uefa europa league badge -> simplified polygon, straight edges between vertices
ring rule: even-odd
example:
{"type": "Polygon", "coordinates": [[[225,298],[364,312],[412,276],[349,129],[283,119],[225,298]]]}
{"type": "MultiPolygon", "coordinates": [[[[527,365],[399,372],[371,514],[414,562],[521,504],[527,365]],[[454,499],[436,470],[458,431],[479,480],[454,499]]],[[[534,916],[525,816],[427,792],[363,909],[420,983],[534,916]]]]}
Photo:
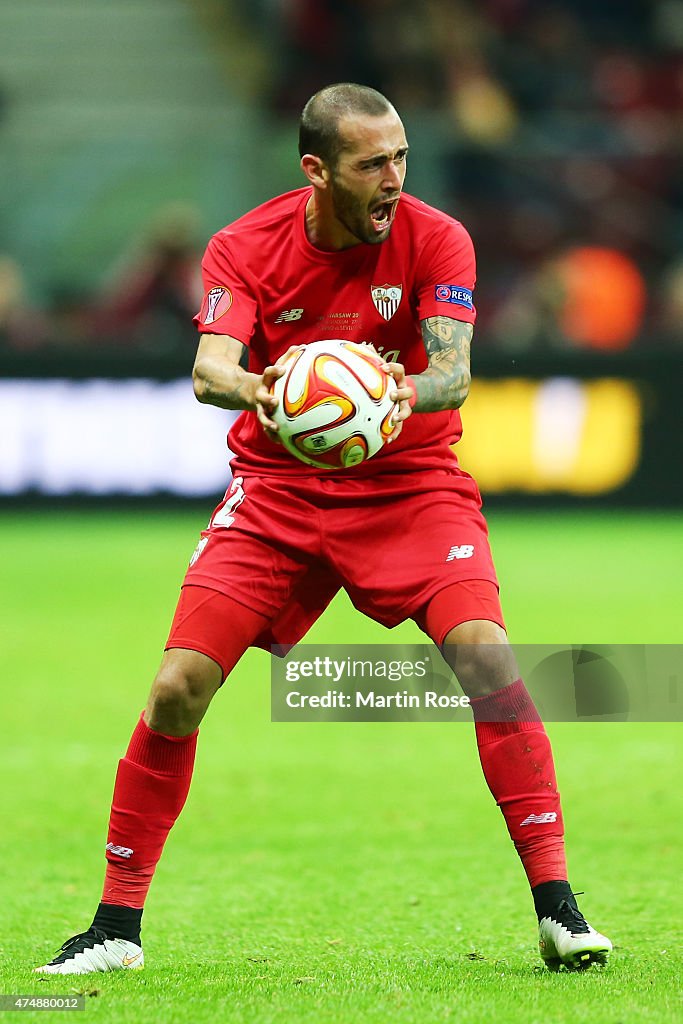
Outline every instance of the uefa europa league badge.
{"type": "Polygon", "coordinates": [[[230,309],[232,302],[232,295],[229,289],[222,287],[213,287],[206,294],[201,309],[199,318],[200,322],[206,325],[214,322],[230,309]]]}
{"type": "Polygon", "coordinates": [[[401,301],[402,295],[402,285],[392,286],[387,284],[382,286],[373,286],[371,289],[371,295],[374,306],[383,318],[388,321],[393,317],[401,301]]]}

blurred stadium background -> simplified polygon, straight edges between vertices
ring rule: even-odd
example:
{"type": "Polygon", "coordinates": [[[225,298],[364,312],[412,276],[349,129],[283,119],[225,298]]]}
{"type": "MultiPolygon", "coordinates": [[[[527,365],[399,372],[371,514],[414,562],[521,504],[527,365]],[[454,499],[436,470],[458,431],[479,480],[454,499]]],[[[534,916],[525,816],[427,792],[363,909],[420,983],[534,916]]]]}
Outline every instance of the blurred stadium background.
{"type": "Polygon", "coordinates": [[[489,497],[681,505],[683,485],[674,461],[682,426],[679,399],[683,344],[683,4],[678,0],[641,0],[618,5],[579,0],[168,0],[26,0],[0,7],[0,417],[0,496],[151,494],[215,496],[225,487],[224,413],[196,407],[188,387],[196,337],[190,320],[199,303],[199,258],[210,234],[271,195],[301,184],[296,152],[296,119],[302,103],[320,85],[336,80],[360,80],[384,91],[403,114],[412,146],[407,189],[461,218],[475,238],[479,268],[474,389],[465,409],[461,457],[489,497]]]}

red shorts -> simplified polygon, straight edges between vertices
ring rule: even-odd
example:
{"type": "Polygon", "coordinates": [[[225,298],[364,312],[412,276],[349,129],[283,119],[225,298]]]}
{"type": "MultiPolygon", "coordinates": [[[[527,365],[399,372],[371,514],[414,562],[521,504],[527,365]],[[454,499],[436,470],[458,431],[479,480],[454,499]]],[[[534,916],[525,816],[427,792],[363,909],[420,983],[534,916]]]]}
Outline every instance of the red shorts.
{"type": "MultiPolygon", "coordinates": [[[[216,590],[266,618],[270,628],[256,641],[263,646],[298,643],[342,586],[358,610],[390,628],[411,617],[425,627],[424,611],[434,596],[456,582],[482,580],[498,587],[477,487],[471,477],[459,470],[429,471],[359,480],[339,476],[278,478],[237,477],[203,532],[183,583],[216,590]]],[[[472,614],[470,599],[466,618],[491,618],[503,624],[499,604],[487,597],[488,614],[472,614]]],[[[432,636],[438,644],[444,637],[432,636]]]]}
{"type": "MultiPolygon", "coordinates": [[[[215,661],[221,667],[224,680],[249,645],[254,645],[283,654],[308,627],[303,627],[299,618],[296,632],[283,634],[292,638],[287,644],[281,635],[277,638],[265,618],[221,592],[198,585],[184,585],[165,648],[182,648],[200,652],[215,661]]],[[[490,581],[474,580],[453,583],[437,593],[414,617],[420,628],[440,646],[452,628],[463,622],[479,619],[493,620],[504,627],[497,586],[490,581]]]]}

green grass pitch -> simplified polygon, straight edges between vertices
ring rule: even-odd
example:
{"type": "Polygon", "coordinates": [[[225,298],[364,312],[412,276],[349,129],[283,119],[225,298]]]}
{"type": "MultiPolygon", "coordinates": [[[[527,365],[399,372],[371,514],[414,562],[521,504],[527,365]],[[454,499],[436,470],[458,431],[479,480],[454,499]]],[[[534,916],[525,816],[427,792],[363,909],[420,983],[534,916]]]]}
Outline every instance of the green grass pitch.
{"type": "MultiPolygon", "coordinates": [[[[674,724],[550,724],[566,818],[571,877],[586,915],[616,943],[608,970],[554,975],[539,967],[534,916],[522,870],[480,772],[472,728],[467,724],[270,724],[268,656],[250,652],[216,699],[202,728],[195,779],[186,809],[171,836],[148,901],[143,934],[147,964],[144,972],[39,981],[29,970],[89,923],[100,892],[104,838],[115,763],[125,747],[159,658],[185,565],[206,517],[203,513],[92,514],[51,511],[0,516],[2,667],[0,889],[0,993],[87,993],[86,1018],[104,1022],[201,1022],[409,1024],[503,1022],[507,1024],[628,1024],[681,1021],[680,980],[681,725],[674,724]]],[[[511,637],[521,643],[675,642],[680,639],[681,520],[673,515],[493,512],[489,519],[511,637]]],[[[339,598],[308,637],[317,642],[419,640],[417,628],[408,623],[391,634],[357,614],[339,598]]]]}

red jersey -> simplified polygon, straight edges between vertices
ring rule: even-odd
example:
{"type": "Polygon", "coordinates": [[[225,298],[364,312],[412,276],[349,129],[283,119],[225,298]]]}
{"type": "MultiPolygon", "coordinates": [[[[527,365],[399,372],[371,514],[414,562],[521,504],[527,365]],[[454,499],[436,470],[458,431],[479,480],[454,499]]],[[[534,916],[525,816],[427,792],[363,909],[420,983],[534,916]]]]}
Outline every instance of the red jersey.
{"type": "MultiPolygon", "coordinates": [[[[306,187],[268,201],[215,234],[208,245],[202,264],[205,298],[195,321],[201,333],[229,335],[249,347],[249,371],[260,374],[291,346],[331,338],[370,343],[385,360],[402,362],[408,374],[420,374],[428,365],[419,321],[438,314],[474,324],[476,314],[471,297],[476,275],[472,241],[460,222],[403,192],[389,237],[382,243],[358,245],[332,253],[312,246],[305,232],[305,208],[313,189],[306,187]]],[[[458,465],[450,446],[460,438],[462,427],[458,411],[412,413],[397,440],[369,460],[342,472],[356,477],[458,465]]],[[[243,411],[229,432],[229,445],[235,454],[232,473],[321,475],[331,474],[295,460],[282,446],[269,440],[252,411],[243,411]]]]}

